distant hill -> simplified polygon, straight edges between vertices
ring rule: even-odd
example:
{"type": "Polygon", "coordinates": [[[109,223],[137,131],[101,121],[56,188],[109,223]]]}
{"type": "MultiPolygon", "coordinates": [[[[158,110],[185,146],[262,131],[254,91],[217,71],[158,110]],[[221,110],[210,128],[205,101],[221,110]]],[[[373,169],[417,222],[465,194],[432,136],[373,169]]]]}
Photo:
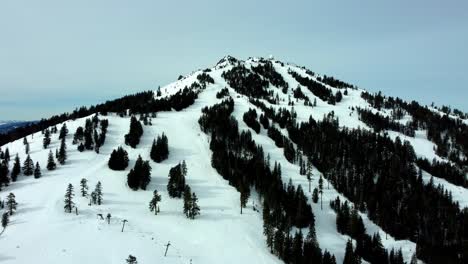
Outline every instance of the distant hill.
{"type": "Polygon", "coordinates": [[[0,121],[0,134],[3,134],[8,132],[12,130],[17,128],[26,126],[33,123],[35,123],[38,121],[0,121]]]}

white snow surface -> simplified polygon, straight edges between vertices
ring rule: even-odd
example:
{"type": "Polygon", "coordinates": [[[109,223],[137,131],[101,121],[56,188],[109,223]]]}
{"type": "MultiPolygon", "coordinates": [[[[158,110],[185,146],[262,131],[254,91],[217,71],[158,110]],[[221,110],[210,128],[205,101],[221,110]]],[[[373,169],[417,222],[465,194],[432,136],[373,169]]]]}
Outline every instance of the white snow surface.
{"type": "MultiPolygon", "coordinates": [[[[136,150],[124,145],[124,136],[129,130],[129,117],[122,118],[112,114],[108,115],[109,125],[106,141],[99,154],[92,151],[78,152],[71,143],[74,132],[78,126],[84,126],[85,118],[65,122],[70,132],[67,137],[68,157],[67,163],[50,172],[45,169],[49,151],[59,147],[58,134],[52,134],[52,142],[48,149],[43,149],[41,132],[28,136],[31,158],[41,164],[43,176],[39,179],[20,175],[17,181],[0,191],[2,201],[11,191],[16,195],[18,210],[11,218],[11,223],[0,237],[0,263],[124,263],[129,254],[136,256],[139,263],[282,263],[267,248],[263,231],[261,213],[252,210],[253,205],[261,204],[253,194],[243,215],[239,213],[239,193],[222,178],[211,166],[211,152],[209,148],[209,137],[199,130],[198,120],[202,108],[219,102],[215,95],[218,90],[229,86],[220,74],[233,66],[227,59],[211,69],[208,73],[216,82],[202,91],[194,104],[185,110],[158,113],[151,126],[144,126],[144,134],[136,150]],[[187,182],[200,199],[201,215],[195,220],[186,219],[182,211],[182,199],[170,199],[166,190],[168,170],[183,160],[187,161],[188,171],[187,182]],[[151,163],[152,168],[151,181],[146,191],[131,191],[126,184],[126,176],[139,154],[151,163]],[[169,159],[159,164],[150,160],[149,153],[153,139],[164,132],[169,137],[169,159]],[[100,206],[89,206],[88,197],[80,197],[79,183],[82,178],[86,178],[91,191],[98,181],[102,182],[104,203],[100,206]],[[110,170],[107,165],[110,152],[120,145],[129,152],[130,164],[125,171],[118,172],[110,170]],[[69,182],[75,187],[75,202],[79,211],[79,215],[65,213],[63,207],[64,193],[69,182]],[[160,205],[161,212],[156,217],[147,207],[155,188],[163,196],[160,205]],[[111,223],[98,219],[97,214],[106,215],[112,213],[111,223]],[[128,220],[124,232],[120,232],[123,218],[128,220]],[[164,257],[165,245],[170,241],[169,253],[164,257]]],[[[317,107],[304,106],[303,101],[294,99],[299,122],[308,120],[310,116],[318,120],[333,111],[342,127],[372,129],[359,120],[358,115],[352,108],[372,108],[369,104],[361,98],[362,89],[348,89],[348,95],[335,105],[330,105],[314,95],[305,87],[300,88],[311,101],[317,100],[317,107]]],[[[319,204],[311,204],[315,215],[317,236],[321,248],[335,254],[338,264],[342,262],[348,236],[338,233],[336,229],[336,215],[329,205],[330,200],[335,198],[346,199],[324,180],[323,211],[319,204]]],[[[271,155],[271,162],[278,161],[282,165],[283,183],[292,179],[294,185],[301,185],[311,202],[307,179],[300,175],[298,166],[290,163],[284,158],[283,149],[278,149],[262,127],[260,134],[252,133],[255,142],[263,146],[265,153],[271,155]]],[[[280,104],[271,106],[288,108],[288,98],[299,84],[288,72],[289,68],[302,75],[316,80],[316,76],[309,76],[303,68],[273,60],[273,66],[289,84],[288,94],[283,94],[278,87],[269,86],[280,97],[280,104]]],[[[386,249],[401,248],[408,263],[415,249],[415,244],[406,240],[396,240],[361,213],[368,234],[379,233],[386,249]]],[[[399,137],[410,142],[419,157],[442,160],[434,151],[434,144],[427,139],[425,131],[417,131],[414,138],[392,131],[387,131],[392,140],[399,137]]],[[[234,115],[239,122],[239,129],[249,129],[242,120],[242,115],[250,108],[255,108],[245,96],[238,95],[233,89],[229,89],[235,101],[234,115]]],[[[191,85],[201,71],[195,71],[180,80],[160,88],[163,97],[171,96],[180,90],[191,85]]],[[[468,207],[468,196],[467,189],[453,185],[442,179],[434,177],[434,183],[443,185],[463,207],[468,207]]],[[[26,159],[22,138],[1,148],[8,147],[13,158],[18,153],[22,162],[26,159]]],[[[248,68],[259,63],[257,58],[241,61],[248,68]]],[[[320,172],[315,169],[311,188],[317,185],[320,172]]],[[[431,176],[424,171],[424,179],[427,183],[431,176]]],[[[406,116],[402,122],[410,121],[411,116],[406,116]]],[[[383,116],[389,114],[382,109],[383,116]]],[[[335,92],[335,88],[325,85],[335,92]]]]}

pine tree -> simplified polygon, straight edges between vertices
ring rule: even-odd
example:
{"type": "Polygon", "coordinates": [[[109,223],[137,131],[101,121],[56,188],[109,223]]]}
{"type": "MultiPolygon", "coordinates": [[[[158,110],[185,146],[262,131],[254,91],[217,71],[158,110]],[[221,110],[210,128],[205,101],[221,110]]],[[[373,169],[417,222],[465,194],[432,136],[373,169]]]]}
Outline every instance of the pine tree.
{"type": "Polygon", "coordinates": [[[336,264],[336,261],[334,256],[332,255],[327,251],[325,251],[323,255],[322,264],[336,264]]]}
{"type": "Polygon", "coordinates": [[[99,205],[103,204],[102,203],[102,185],[100,181],[98,181],[97,185],[96,183],[95,191],[94,191],[96,195],[96,203],[99,205]]]}
{"type": "Polygon", "coordinates": [[[181,197],[186,185],[185,182],[185,177],[187,173],[186,165],[184,160],[182,164],[180,163],[176,166],[170,169],[169,174],[169,178],[167,188],[170,197],[175,198],[181,198],[181,197]]]}
{"type": "Polygon", "coordinates": [[[133,148],[136,148],[140,141],[140,138],[143,134],[143,128],[141,124],[135,117],[136,116],[132,116],[130,122],[130,128],[129,133],[125,135],[125,143],[133,148]]]}
{"type": "Polygon", "coordinates": [[[317,188],[314,188],[312,197],[312,201],[315,203],[317,203],[319,198],[319,192],[317,188]]]}
{"type": "Polygon", "coordinates": [[[127,151],[125,151],[122,147],[118,147],[116,150],[114,149],[111,154],[108,163],[109,168],[113,170],[124,170],[127,168],[129,160],[127,151]]]}
{"type": "Polygon", "coordinates": [[[65,198],[64,203],[65,201],[65,207],[64,205],[65,212],[72,213],[72,210],[74,206],[73,197],[74,196],[73,185],[71,184],[69,184],[66,191],[65,198]]]}
{"type": "Polygon", "coordinates": [[[15,195],[12,193],[10,193],[7,197],[6,205],[7,207],[8,213],[11,215],[13,215],[14,211],[16,211],[17,205],[17,203],[15,199],[15,195]]]}
{"type": "Polygon", "coordinates": [[[14,183],[17,179],[17,176],[21,173],[21,169],[20,160],[18,155],[16,155],[15,160],[11,174],[11,178],[14,183]]]}
{"type": "Polygon", "coordinates": [[[321,208],[323,211],[323,179],[322,175],[320,175],[319,182],[319,189],[321,204],[321,208]]]}
{"type": "Polygon", "coordinates": [[[97,204],[97,195],[95,191],[92,191],[90,197],[91,195],[91,200],[92,204],[97,204]]]}
{"type": "Polygon", "coordinates": [[[191,203],[192,199],[191,190],[189,186],[190,185],[185,185],[185,186],[183,194],[183,209],[184,213],[188,219],[190,216],[191,203]]]}
{"type": "Polygon", "coordinates": [[[23,165],[23,174],[27,176],[33,175],[34,171],[34,163],[31,158],[30,155],[28,155],[23,165]]]}
{"type": "Polygon", "coordinates": [[[7,147],[4,154],[4,160],[8,162],[10,161],[10,157],[9,150],[7,147]]]}
{"type": "Polygon", "coordinates": [[[271,253],[273,253],[274,239],[274,228],[271,221],[270,210],[267,200],[265,198],[263,208],[263,224],[264,232],[263,232],[266,237],[267,246],[270,248],[271,253]]]}
{"type": "Polygon", "coordinates": [[[72,144],[76,144],[82,141],[84,137],[84,133],[83,126],[82,128],[81,126],[77,128],[75,133],[74,136],[72,143],[72,144]]]}
{"type": "Polygon", "coordinates": [[[9,169],[8,163],[6,160],[2,160],[1,162],[0,160],[0,190],[2,185],[8,186],[10,181],[10,178],[8,177],[9,169]]]}
{"type": "Polygon", "coordinates": [[[49,129],[46,129],[44,135],[43,142],[43,146],[45,150],[49,145],[51,141],[50,137],[50,133],[49,129]]]}
{"type": "Polygon", "coordinates": [[[168,146],[168,139],[167,137],[163,132],[162,136],[158,136],[158,138],[154,140],[152,146],[150,154],[152,160],[159,163],[168,158],[169,153],[168,146]]]}
{"type": "Polygon", "coordinates": [[[200,207],[198,205],[198,199],[195,193],[192,193],[190,209],[190,219],[195,219],[196,216],[200,215],[200,207]]]}
{"type": "MultiPolygon", "coordinates": [[[[5,230],[9,222],[9,214],[6,212],[5,211],[2,215],[1,223],[3,230],[5,230]]],[[[2,232],[3,234],[3,231],[2,232]]]]}
{"type": "Polygon", "coordinates": [[[63,125],[60,130],[59,137],[59,139],[64,139],[68,133],[69,132],[67,128],[66,124],[63,124],[63,125]]]}
{"type": "Polygon", "coordinates": [[[30,150],[30,146],[28,142],[26,142],[25,147],[25,154],[29,154],[30,150]]]}
{"type": "Polygon", "coordinates": [[[135,164],[134,168],[130,170],[129,174],[127,176],[127,183],[130,188],[136,191],[140,188],[144,190],[145,190],[151,179],[151,166],[149,165],[149,161],[143,161],[141,157],[142,156],[139,156],[135,164]]]}
{"type": "Polygon", "coordinates": [[[56,165],[53,154],[52,150],[49,151],[47,166],[47,169],[51,171],[51,170],[55,170],[56,169],[56,165]]]}
{"type": "Polygon", "coordinates": [[[242,209],[245,208],[247,203],[250,196],[250,191],[249,187],[242,187],[242,185],[241,184],[240,199],[240,212],[242,215],[242,209]]]}
{"type": "Polygon", "coordinates": [[[82,178],[80,182],[81,192],[82,197],[86,197],[87,195],[88,189],[87,180],[84,178],[82,178]]]}
{"type": "Polygon", "coordinates": [[[155,215],[157,215],[159,211],[158,203],[161,201],[161,197],[158,193],[156,189],[153,193],[153,197],[149,204],[149,208],[152,213],[154,210],[155,215]]]}
{"type": "Polygon", "coordinates": [[[274,238],[274,250],[276,255],[280,257],[284,256],[283,255],[284,250],[284,244],[285,236],[282,230],[278,229],[279,230],[276,230],[274,238]]]}
{"type": "Polygon", "coordinates": [[[36,166],[34,170],[34,178],[36,178],[36,179],[41,177],[41,171],[40,166],[38,162],[36,162],[36,166]]]}
{"type": "Polygon", "coordinates": [[[127,259],[126,260],[127,264],[137,264],[138,262],[137,263],[137,258],[135,256],[129,255],[127,259]]]}
{"type": "Polygon", "coordinates": [[[64,165],[67,158],[66,147],[65,137],[61,139],[61,143],[60,148],[58,154],[58,160],[60,164],[64,165]]]}

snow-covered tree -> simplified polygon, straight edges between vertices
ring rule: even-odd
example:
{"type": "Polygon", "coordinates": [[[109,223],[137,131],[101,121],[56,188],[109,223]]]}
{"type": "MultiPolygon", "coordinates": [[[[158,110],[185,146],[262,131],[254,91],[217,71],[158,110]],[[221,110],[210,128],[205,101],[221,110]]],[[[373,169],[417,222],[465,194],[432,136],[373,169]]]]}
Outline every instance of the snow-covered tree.
{"type": "Polygon", "coordinates": [[[50,170],[54,170],[56,169],[56,165],[53,154],[52,150],[49,151],[47,166],[47,169],[50,170]]]}
{"type": "Polygon", "coordinates": [[[71,184],[69,184],[66,190],[65,198],[64,202],[65,204],[64,206],[65,212],[72,213],[72,210],[74,206],[73,198],[74,194],[73,185],[71,184]]]}
{"type": "Polygon", "coordinates": [[[17,203],[15,199],[15,195],[12,193],[10,193],[7,197],[6,205],[7,207],[8,212],[11,216],[16,210],[17,206],[17,203]]]}
{"type": "Polygon", "coordinates": [[[190,217],[191,202],[192,200],[191,190],[189,186],[187,184],[184,189],[183,198],[183,211],[186,216],[186,217],[190,217]]]}
{"type": "Polygon", "coordinates": [[[34,171],[34,163],[30,156],[29,154],[24,162],[23,167],[23,174],[27,176],[33,175],[34,171]]]}
{"type": "Polygon", "coordinates": [[[153,197],[150,202],[149,204],[149,208],[152,213],[154,210],[155,215],[157,215],[159,211],[159,207],[158,204],[161,200],[161,196],[158,193],[156,189],[153,193],[153,197]]]}
{"type": "Polygon", "coordinates": [[[84,197],[88,196],[87,195],[88,188],[87,181],[85,178],[82,178],[80,182],[81,191],[81,195],[84,197]]]}
{"type": "Polygon", "coordinates": [[[94,191],[96,195],[96,203],[99,205],[103,204],[102,203],[102,185],[100,181],[96,184],[95,191],[94,191]]]}
{"type": "Polygon", "coordinates": [[[41,177],[41,170],[40,166],[38,162],[36,162],[36,165],[34,171],[34,178],[36,178],[36,179],[41,177]]]}
{"type": "Polygon", "coordinates": [[[198,205],[198,199],[195,193],[192,193],[190,211],[190,219],[196,219],[194,218],[200,214],[200,207],[198,205]]]}
{"type": "Polygon", "coordinates": [[[135,256],[129,255],[127,259],[126,258],[126,263],[129,264],[137,264],[138,262],[137,263],[137,258],[135,256]]]}

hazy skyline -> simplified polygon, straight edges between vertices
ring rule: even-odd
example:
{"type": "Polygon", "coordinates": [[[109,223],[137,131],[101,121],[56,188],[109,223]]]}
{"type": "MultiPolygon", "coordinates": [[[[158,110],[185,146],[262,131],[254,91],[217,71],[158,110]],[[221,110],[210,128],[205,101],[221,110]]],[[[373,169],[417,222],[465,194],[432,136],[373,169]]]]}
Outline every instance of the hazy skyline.
{"type": "Polygon", "coordinates": [[[466,1],[389,1],[384,3],[369,0],[356,2],[346,1],[250,1],[240,0],[231,2],[217,1],[83,1],[75,2],[54,0],[34,1],[2,1],[0,12],[0,120],[20,119],[25,120],[37,119],[66,111],[72,111],[75,107],[93,104],[143,90],[153,90],[177,79],[177,75],[189,73],[193,70],[212,66],[226,54],[243,59],[252,56],[266,56],[273,54],[277,59],[302,65],[319,73],[331,75],[373,92],[381,90],[384,94],[409,100],[413,99],[425,104],[449,105],[468,112],[468,75],[466,71],[468,67],[468,21],[466,1]]]}

